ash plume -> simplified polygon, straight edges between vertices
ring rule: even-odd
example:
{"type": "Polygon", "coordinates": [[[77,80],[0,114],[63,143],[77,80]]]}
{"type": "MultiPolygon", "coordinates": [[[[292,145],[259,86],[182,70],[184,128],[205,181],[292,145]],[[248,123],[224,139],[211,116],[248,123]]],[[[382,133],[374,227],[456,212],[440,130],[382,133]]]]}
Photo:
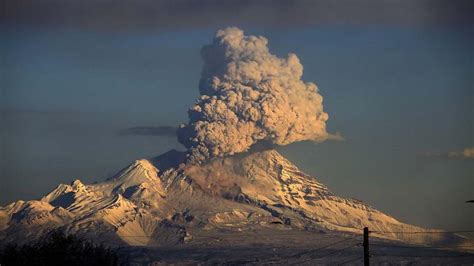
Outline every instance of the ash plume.
{"type": "Polygon", "coordinates": [[[190,150],[190,159],[199,162],[216,157],[221,157],[247,151],[251,146],[261,141],[275,145],[285,145],[295,142],[307,140],[321,142],[329,138],[337,139],[341,136],[332,137],[326,130],[327,113],[323,112],[323,99],[314,83],[302,81],[303,67],[296,55],[291,53],[285,58],[279,58],[269,52],[267,39],[261,36],[246,36],[242,30],[233,27],[218,31],[212,43],[203,47],[201,53],[204,63],[199,88],[201,96],[188,112],[189,122],[180,126],[177,132],[179,141],[190,150]]]}

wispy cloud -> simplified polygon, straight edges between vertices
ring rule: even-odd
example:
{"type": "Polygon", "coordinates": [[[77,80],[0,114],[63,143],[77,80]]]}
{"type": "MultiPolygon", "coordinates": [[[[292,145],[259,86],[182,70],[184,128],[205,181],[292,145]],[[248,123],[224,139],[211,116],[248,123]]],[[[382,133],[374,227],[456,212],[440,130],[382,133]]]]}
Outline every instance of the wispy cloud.
{"type": "Polygon", "coordinates": [[[346,140],[344,136],[341,136],[343,135],[339,132],[337,132],[333,134],[329,134],[328,136],[328,140],[337,141],[344,141],[346,140]]]}
{"type": "Polygon", "coordinates": [[[118,135],[123,136],[161,136],[172,137],[176,137],[176,132],[177,128],[176,127],[166,126],[157,126],[155,127],[134,127],[123,129],[118,132],[118,135]]]}
{"type": "Polygon", "coordinates": [[[449,152],[448,155],[448,157],[453,158],[472,159],[474,159],[474,146],[472,147],[466,147],[464,150],[460,151],[449,152]]]}
{"type": "Polygon", "coordinates": [[[432,153],[430,152],[426,153],[426,156],[432,157],[449,158],[453,159],[457,159],[474,160],[474,146],[472,147],[467,147],[460,151],[454,151],[443,153],[432,153]]]}

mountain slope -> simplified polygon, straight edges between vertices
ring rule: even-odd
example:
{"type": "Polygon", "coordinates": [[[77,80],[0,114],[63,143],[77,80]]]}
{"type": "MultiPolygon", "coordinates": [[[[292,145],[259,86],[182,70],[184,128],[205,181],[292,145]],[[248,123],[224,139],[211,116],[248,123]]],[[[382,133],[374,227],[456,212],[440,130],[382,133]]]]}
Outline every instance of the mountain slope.
{"type": "MultiPolygon", "coordinates": [[[[248,228],[271,230],[311,230],[359,233],[366,226],[375,231],[424,231],[425,229],[405,224],[357,200],[338,197],[313,178],[304,173],[274,150],[269,150],[216,159],[204,165],[184,164],[185,155],[174,150],[151,160],[138,160],[115,176],[101,183],[86,185],[77,180],[70,185],[62,184],[39,200],[33,201],[19,201],[0,208],[0,241],[19,242],[38,238],[44,233],[57,228],[86,237],[110,243],[144,246],[163,246],[194,242],[199,231],[244,230],[248,228]]],[[[422,243],[446,242],[459,243],[463,241],[462,237],[445,233],[412,235],[388,233],[373,235],[381,238],[422,243]]]]}

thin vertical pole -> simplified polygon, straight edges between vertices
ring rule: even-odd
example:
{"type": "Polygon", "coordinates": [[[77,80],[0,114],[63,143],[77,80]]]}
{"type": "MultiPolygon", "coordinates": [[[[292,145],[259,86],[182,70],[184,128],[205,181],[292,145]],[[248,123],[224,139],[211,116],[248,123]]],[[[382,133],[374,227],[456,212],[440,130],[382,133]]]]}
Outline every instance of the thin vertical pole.
{"type": "Polygon", "coordinates": [[[364,266],[368,266],[370,265],[369,258],[369,231],[368,227],[365,227],[364,230],[363,242],[364,254],[364,266]]]}

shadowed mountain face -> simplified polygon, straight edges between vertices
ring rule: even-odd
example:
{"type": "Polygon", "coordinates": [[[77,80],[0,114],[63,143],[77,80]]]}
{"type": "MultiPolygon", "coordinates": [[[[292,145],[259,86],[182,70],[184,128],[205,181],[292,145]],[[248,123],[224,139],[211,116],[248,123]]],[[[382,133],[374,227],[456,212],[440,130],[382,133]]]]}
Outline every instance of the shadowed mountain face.
{"type": "MultiPolygon", "coordinates": [[[[330,192],[328,188],[303,172],[273,149],[216,159],[202,165],[184,164],[186,157],[182,152],[171,151],[150,160],[138,160],[115,176],[101,183],[86,185],[77,180],[70,185],[62,184],[39,200],[15,202],[0,209],[0,240],[4,242],[19,242],[37,239],[43,234],[57,228],[85,237],[113,244],[139,246],[166,246],[183,245],[204,242],[198,238],[204,233],[241,232],[247,230],[269,230],[278,233],[290,230],[295,231],[360,233],[363,227],[367,226],[374,231],[426,231],[421,228],[402,223],[357,200],[341,198],[330,192]]],[[[447,233],[411,235],[392,233],[373,233],[374,237],[421,243],[444,243],[459,244],[464,240],[460,237],[447,233]]]]}

